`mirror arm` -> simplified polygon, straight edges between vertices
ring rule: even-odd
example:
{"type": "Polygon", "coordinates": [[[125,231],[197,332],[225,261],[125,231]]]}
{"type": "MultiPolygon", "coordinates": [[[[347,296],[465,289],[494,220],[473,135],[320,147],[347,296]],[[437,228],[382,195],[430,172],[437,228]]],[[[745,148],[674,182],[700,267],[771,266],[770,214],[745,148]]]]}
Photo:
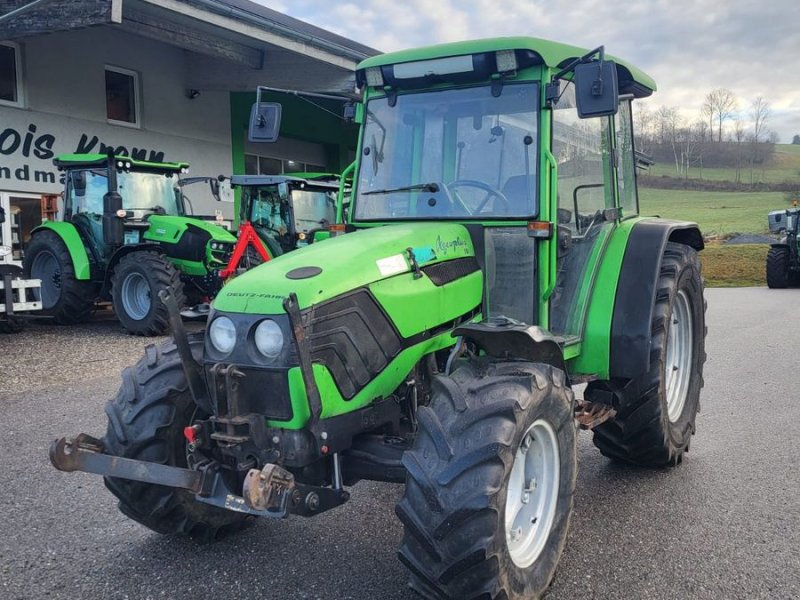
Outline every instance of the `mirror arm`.
{"type": "MultiPolygon", "coordinates": [[[[601,67],[604,60],[604,46],[602,45],[573,60],[557,73],[552,76],[550,81],[546,86],[545,90],[546,94],[546,108],[552,108],[560,96],[560,80],[567,74],[573,71],[576,65],[591,61],[592,57],[598,55],[600,65],[601,67]]],[[[600,84],[602,87],[602,79],[600,79],[600,84]]]]}

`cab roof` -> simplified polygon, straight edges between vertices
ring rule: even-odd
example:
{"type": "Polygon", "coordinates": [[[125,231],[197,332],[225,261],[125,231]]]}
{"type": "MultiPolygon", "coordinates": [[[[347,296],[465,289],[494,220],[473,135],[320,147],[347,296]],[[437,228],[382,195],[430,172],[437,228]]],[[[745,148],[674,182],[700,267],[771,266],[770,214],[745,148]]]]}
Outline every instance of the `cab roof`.
{"type": "MultiPolygon", "coordinates": [[[[57,156],[53,161],[55,166],[61,169],[81,167],[104,167],[107,163],[108,155],[97,153],[91,153],[89,154],[65,154],[57,156]]],[[[176,172],[189,168],[189,163],[183,162],[156,162],[144,161],[132,158],[122,155],[116,155],[113,159],[129,163],[135,169],[176,172]]]]}
{"type": "MultiPolygon", "coordinates": [[[[514,50],[533,54],[534,64],[540,64],[553,69],[563,68],[571,61],[588,53],[590,49],[583,48],[543,39],[528,37],[502,37],[442,44],[388,53],[368,58],[357,65],[357,81],[364,82],[364,72],[367,68],[386,66],[395,64],[507,50],[514,50]]],[[[648,75],[630,63],[607,54],[605,59],[616,64],[617,68],[620,93],[633,93],[635,97],[645,97],[651,95],[656,89],[656,82],[648,75]]]]}

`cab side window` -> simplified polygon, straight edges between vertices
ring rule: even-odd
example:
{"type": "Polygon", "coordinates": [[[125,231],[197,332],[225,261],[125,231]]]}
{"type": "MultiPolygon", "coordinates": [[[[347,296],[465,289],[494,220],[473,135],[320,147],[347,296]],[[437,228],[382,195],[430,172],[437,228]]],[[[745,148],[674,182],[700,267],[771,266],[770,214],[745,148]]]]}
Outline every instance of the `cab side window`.
{"type": "Polygon", "coordinates": [[[632,121],[631,100],[627,99],[620,101],[618,113],[615,118],[616,130],[617,171],[619,199],[623,219],[638,215],[638,200],[636,183],[635,158],[632,121]]]}

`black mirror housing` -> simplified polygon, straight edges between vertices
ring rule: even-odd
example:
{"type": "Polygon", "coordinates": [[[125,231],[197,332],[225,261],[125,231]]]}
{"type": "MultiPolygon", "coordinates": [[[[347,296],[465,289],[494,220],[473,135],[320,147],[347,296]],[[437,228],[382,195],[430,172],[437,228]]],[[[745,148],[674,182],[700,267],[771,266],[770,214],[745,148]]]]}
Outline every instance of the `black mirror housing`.
{"type": "Polygon", "coordinates": [[[255,142],[269,143],[277,141],[279,135],[282,110],[281,104],[269,102],[257,102],[252,105],[248,133],[248,141],[255,142]]]}
{"type": "Polygon", "coordinates": [[[619,100],[617,71],[614,63],[605,61],[593,61],[575,65],[573,79],[575,86],[577,109],[579,118],[589,118],[616,114],[618,110],[619,100]]]}

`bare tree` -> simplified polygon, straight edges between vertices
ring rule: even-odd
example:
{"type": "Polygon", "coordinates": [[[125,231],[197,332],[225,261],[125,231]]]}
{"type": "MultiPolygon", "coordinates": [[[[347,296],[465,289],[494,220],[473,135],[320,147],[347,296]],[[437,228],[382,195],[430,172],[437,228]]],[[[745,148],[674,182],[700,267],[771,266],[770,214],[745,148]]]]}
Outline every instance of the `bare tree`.
{"type": "Polygon", "coordinates": [[[634,125],[635,141],[637,150],[648,155],[652,152],[654,139],[653,131],[655,119],[653,113],[646,105],[638,103],[633,103],[634,109],[634,125]]]}
{"type": "MultiPolygon", "coordinates": [[[[734,119],[734,125],[733,140],[736,144],[735,155],[735,183],[741,183],[741,172],[744,159],[745,150],[744,149],[745,131],[743,122],[739,119],[734,119]]],[[[751,181],[752,179],[752,169],[751,171],[751,181]]]]}
{"type": "Polygon", "coordinates": [[[766,130],[766,122],[771,114],[771,110],[769,102],[765,100],[762,96],[759,96],[751,102],[751,114],[753,125],[753,142],[758,143],[761,141],[762,137],[766,137],[768,133],[766,130]]]}
{"type": "Polygon", "coordinates": [[[715,123],[717,127],[717,141],[721,143],[724,123],[728,120],[732,118],[737,104],[736,98],[732,91],[723,88],[718,88],[707,94],[700,112],[708,118],[711,130],[713,141],[713,127],[715,123]]]}

